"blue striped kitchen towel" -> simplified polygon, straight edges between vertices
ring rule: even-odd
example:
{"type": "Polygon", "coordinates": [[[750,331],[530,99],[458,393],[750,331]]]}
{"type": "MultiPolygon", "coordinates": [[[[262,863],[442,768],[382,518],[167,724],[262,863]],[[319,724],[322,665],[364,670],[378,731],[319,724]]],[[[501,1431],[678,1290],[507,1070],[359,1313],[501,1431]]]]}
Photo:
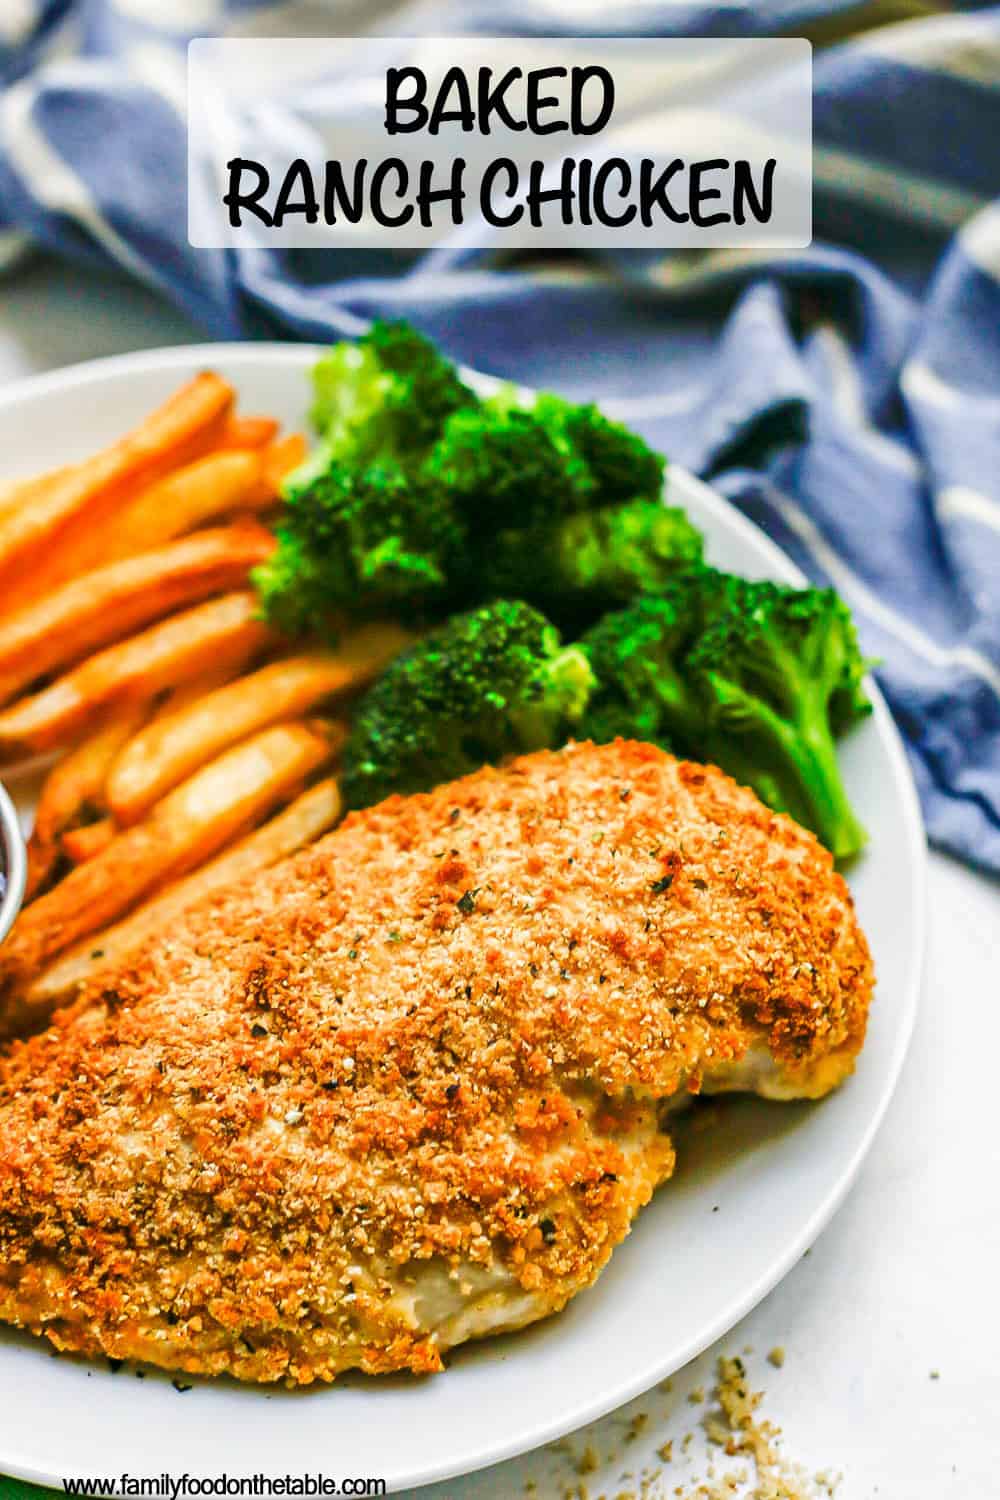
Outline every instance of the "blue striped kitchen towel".
{"type": "Polygon", "coordinates": [[[1000,5],[740,0],[719,6],[676,0],[626,0],[614,9],[585,0],[472,0],[430,7],[419,0],[367,7],[365,22],[384,33],[608,34],[610,15],[621,34],[803,34],[815,41],[815,242],[807,252],[623,254],[554,265],[512,266],[480,254],[412,256],[192,251],[186,240],[183,46],[191,34],[282,35],[357,29],[358,7],[247,0],[3,0],[0,20],[0,267],[31,241],[82,262],[117,264],[159,289],[217,337],[332,337],[358,331],[372,315],[408,316],[471,366],[607,402],[678,461],[706,474],[817,578],[832,581],[856,610],[865,649],[881,660],[878,676],[907,742],[932,840],[980,867],[1000,873],[1000,205],[1000,26],[1000,5]]]}

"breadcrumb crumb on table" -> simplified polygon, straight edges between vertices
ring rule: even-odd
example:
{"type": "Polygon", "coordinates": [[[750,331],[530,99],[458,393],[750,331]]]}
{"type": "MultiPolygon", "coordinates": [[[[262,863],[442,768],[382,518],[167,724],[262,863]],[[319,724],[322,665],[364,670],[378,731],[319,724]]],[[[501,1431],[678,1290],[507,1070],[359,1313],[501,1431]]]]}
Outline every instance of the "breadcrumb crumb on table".
{"type": "MultiPolygon", "coordinates": [[[[811,1472],[781,1452],[782,1432],[760,1414],[765,1392],[752,1388],[744,1359],[736,1355],[717,1360],[716,1375],[709,1397],[712,1404],[700,1423],[709,1447],[703,1453],[690,1451],[697,1435],[689,1431],[681,1442],[673,1437],[646,1451],[626,1447],[632,1433],[649,1425],[654,1431],[681,1414],[672,1401],[656,1402],[652,1390],[644,1399],[648,1406],[634,1413],[627,1408],[608,1417],[602,1427],[587,1428],[585,1448],[568,1437],[546,1448],[575,1473],[585,1472],[581,1460],[601,1448],[601,1454],[591,1482],[588,1500],[760,1500],[834,1500],[842,1476],[829,1467],[811,1472]],[[610,1452],[601,1443],[601,1432],[615,1434],[610,1452]],[[718,1460],[719,1448],[732,1462],[718,1460]],[[672,1465],[668,1479],[665,1465],[672,1465]]],[[[575,1480],[552,1480],[563,1500],[578,1500],[583,1487],[575,1480]]],[[[672,1381],[664,1381],[654,1389],[669,1397],[672,1381]]]]}
{"type": "Polygon", "coordinates": [[[577,1462],[577,1470],[580,1475],[584,1475],[595,1472],[599,1465],[598,1456],[593,1446],[588,1444],[577,1462]]]}
{"type": "MultiPolygon", "coordinates": [[[[756,1414],[763,1399],[763,1391],[751,1391],[743,1358],[721,1356],[717,1365],[717,1381],[712,1393],[718,1409],[706,1414],[703,1423],[709,1442],[723,1447],[728,1455],[744,1454],[753,1461],[755,1473],[754,1486],[748,1493],[747,1500],[820,1500],[819,1476],[811,1479],[802,1466],[791,1462],[780,1451],[781,1430],[770,1421],[758,1419],[756,1414]]],[[[726,1500],[733,1490],[698,1488],[683,1500],[726,1500]]],[[[830,1495],[834,1492],[823,1479],[821,1492],[830,1495]]]]}

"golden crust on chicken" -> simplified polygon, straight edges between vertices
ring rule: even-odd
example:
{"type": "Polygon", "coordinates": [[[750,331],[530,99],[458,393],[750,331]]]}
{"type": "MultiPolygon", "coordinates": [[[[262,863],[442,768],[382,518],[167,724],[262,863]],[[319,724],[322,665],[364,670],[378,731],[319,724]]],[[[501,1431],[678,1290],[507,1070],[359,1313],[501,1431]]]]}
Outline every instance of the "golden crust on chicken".
{"type": "Polygon", "coordinates": [[[593,1281],[675,1159],[664,1121],[685,1093],[747,1086],[775,1097],[818,1097],[849,1072],[864,1035],[873,968],[846,886],[815,839],[714,768],[678,762],[648,745],[621,742],[541,754],[357,814],[312,849],[200,905],[43,1034],[13,1046],[0,1066],[0,1318],[45,1333],[59,1347],[251,1380],[326,1381],[345,1369],[435,1371],[446,1348],[474,1336],[520,1326],[555,1310],[593,1281]]]}

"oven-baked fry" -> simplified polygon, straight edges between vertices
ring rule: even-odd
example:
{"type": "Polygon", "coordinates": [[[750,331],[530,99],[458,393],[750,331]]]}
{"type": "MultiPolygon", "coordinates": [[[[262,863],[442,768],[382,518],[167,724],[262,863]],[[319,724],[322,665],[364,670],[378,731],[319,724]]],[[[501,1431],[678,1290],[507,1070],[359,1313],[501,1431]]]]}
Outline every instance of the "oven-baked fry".
{"type": "Polygon", "coordinates": [[[68,830],[61,837],[62,850],[74,865],[83,863],[105,850],[120,831],[112,818],[106,817],[97,821],[68,830]]]}
{"type": "Polygon", "coordinates": [[[264,416],[254,416],[234,415],[230,419],[222,436],[219,446],[221,450],[249,450],[263,448],[274,441],[277,436],[280,424],[276,419],[264,416]]]}
{"type": "Polygon", "coordinates": [[[264,471],[265,455],[258,451],[234,450],[214,452],[175,472],[138,494],[117,520],[114,534],[99,553],[102,558],[112,560],[132,556],[164,543],[220,516],[236,511],[255,510],[273,502],[276,491],[269,485],[264,471]]]}
{"type": "Polygon", "coordinates": [[[213,692],[234,677],[240,669],[240,664],[224,664],[214,666],[195,677],[181,683],[165,692],[157,702],[147,722],[164,718],[185,708],[207,694],[213,692]]]}
{"type": "Polygon", "coordinates": [[[0,515],[19,506],[31,491],[32,487],[39,483],[38,479],[25,479],[23,480],[8,480],[0,483],[0,515]]]}
{"type": "Polygon", "coordinates": [[[194,678],[212,666],[247,661],[274,637],[259,617],[259,602],[252,590],[228,593],[161,621],[137,635],[97,653],[35,695],[21,699],[0,713],[0,763],[7,765],[66,744],[86,727],[88,719],[106,705],[131,699],[149,700],[162,690],[194,678]]]}
{"type": "Polygon", "coordinates": [[[62,480],[77,465],[67,465],[41,474],[0,483],[0,516],[34,499],[39,498],[51,487],[62,480]]]}
{"type": "Polygon", "coordinates": [[[114,926],[85,938],[67,950],[29,986],[22,1003],[34,1026],[40,1023],[58,1006],[71,1002],[83,987],[117,965],[124,956],[195,903],[227,885],[270,866],[320,837],[338,822],[342,806],[337,780],[330,777],[307,790],[275,817],[192,874],[171,885],[114,926]]]}
{"type": "Polygon", "coordinates": [[[78,540],[74,557],[74,574],[142,553],[217,519],[243,513],[259,513],[270,510],[277,503],[283,478],[302,461],[307,448],[303,435],[291,434],[264,448],[219,448],[141,490],[116,518],[113,536],[87,535],[78,540]]]}
{"type": "Polygon", "coordinates": [[[117,519],[114,536],[103,540],[91,539],[89,555],[81,559],[88,566],[132,556],[193,530],[207,522],[238,513],[267,511],[276,504],[284,477],[301,462],[307,448],[302,434],[291,434],[262,449],[221,449],[211,453],[194,463],[167,476],[138,495],[117,519]]]}
{"type": "MultiPolygon", "coordinates": [[[[100,854],[75,868],[56,886],[24,910],[0,952],[0,996],[20,989],[53,957],[81,937],[114,921],[150,892],[205,862],[228,842],[261,819],[276,804],[291,794],[339,749],[344,734],[312,721],[276,725],[240,744],[205,767],[160,802],[147,821],[118,835],[100,854]]],[[[4,1011],[0,1031],[16,1024],[16,1005],[4,1011]]]]}
{"type": "Polygon", "coordinates": [[[140,727],[146,715],[146,706],[134,702],[115,712],[61,759],[49,772],[41,788],[32,831],[27,844],[28,871],[25,900],[29,901],[44,887],[59,859],[62,834],[76,823],[88,809],[101,810],[107,775],[118,753],[140,727]]]}
{"type": "Polygon", "coordinates": [[[95,570],[65,584],[52,593],[15,614],[0,619],[0,704],[8,701],[32,681],[179,608],[225,590],[236,588],[247,581],[250,569],[269,555],[275,543],[271,533],[254,521],[248,521],[204,531],[148,553],[95,570]]]}
{"type": "MultiPolygon", "coordinates": [[[[308,443],[303,433],[293,432],[275,442],[263,453],[263,491],[269,504],[279,496],[281,484],[288,475],[304,461],[308,451],[308,443]]],[[[265,502],[262,498],[258,508],[262,508],[265,502]]]]}
{"type": "Polygon", "coordinates": [[[306,713],[320,702],[364,686],[412,639],[394,623],[379,623],[366,626],[346,637],[335,651],[318,650],[277,660],[191,703],[186,709],[158,717],[143,728],[123,749],[110,772],[107,787],[108,806],[121,826],[134,824],[168,790],[228,746],[271,723],[306,713]]]}
{"type": "Polygon", "coordinates": [[[5,613],[39,597],[78,571],[77,551],[81,538],[107,534],[108,523],[127,505],[136,488],[200,456],[221,439],[233,402],[232,388],[217,374],[204,372],[196,376],[124,438],[48,482],[29,504],[17,504],[0,516],[0,595],[5,613]]]}

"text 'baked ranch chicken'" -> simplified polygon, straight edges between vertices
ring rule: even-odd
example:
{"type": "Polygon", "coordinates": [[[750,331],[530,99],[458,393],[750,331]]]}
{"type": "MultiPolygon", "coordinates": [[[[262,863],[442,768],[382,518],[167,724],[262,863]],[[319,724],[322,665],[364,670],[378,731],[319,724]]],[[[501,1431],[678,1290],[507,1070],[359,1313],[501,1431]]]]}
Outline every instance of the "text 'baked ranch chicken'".
{"type": "Polygon", "coordinates": [[[647,745],[620,742],[542,754],[355,815],[313,849],[201,906],[148,948],[109,988],[6,1056],[0,1086],[0,1315],[70,1349],[253,1380],[324,1381],[347,1369],[435,1371],[449,1346],[551,1314],[593,1280],[675,1159],[663,1118],[678,1092],[750,1087],[770,1098],[818,1097],[849,1073],[864,1036],[873,969],[845,884],[816,840],[714,769],[679,762],[647,745]]]}

